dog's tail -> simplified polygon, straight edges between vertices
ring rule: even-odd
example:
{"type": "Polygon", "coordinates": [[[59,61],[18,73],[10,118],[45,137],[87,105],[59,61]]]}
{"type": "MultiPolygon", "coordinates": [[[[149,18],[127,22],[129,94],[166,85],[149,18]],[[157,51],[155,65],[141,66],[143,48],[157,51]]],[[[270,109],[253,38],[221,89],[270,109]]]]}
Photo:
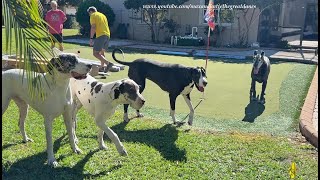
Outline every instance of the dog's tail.
{"type": "Polygon", "coordinates": [[[117,51],[121,53],[124,58],[124,54],[122,50],[118,48],[115,48],[112,53],[112,56],[114,60],[118,63],[129,66],[131,63],[132,62],[127,62],[121,61],[117,59],[116,60],[115,54],[117,51]]]}

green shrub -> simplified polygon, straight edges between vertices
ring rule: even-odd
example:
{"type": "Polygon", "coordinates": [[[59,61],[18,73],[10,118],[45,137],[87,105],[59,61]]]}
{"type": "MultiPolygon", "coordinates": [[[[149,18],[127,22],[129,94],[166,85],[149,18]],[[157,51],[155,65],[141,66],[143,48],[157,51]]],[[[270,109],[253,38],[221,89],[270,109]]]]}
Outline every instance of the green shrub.
{"type": "Polygon", "coordinates": [[[79,26],[78,21],[77,23],[75,15],[66,15],[67,17],[67,19],[65,23],[64,24],[64,28],[67,29],[77,29],[79,26]]]}
{"type": "Polygon", "coordinates": [[[99,0],[87,0],[79,4],[78,9],[76,13],[76,19],[80,26],[80,33],[84,36],[89,36],[90,34],[90,18],[88,13],[87,10],[90,6],[93,6],[97,8],[97,11],[102,13],[106,16],[108,20],[109,26],[110,27],[112,26],[115,20],[115,15],[111,7],[108,5],[104,3],[99,0]]]}
{"type": "Polygon", "coordinates": [[[277,47],[283,49],[289,49],[290,47],[290,45],[289,45],[287,40],[282,40],[277,43],[277,47]]]}

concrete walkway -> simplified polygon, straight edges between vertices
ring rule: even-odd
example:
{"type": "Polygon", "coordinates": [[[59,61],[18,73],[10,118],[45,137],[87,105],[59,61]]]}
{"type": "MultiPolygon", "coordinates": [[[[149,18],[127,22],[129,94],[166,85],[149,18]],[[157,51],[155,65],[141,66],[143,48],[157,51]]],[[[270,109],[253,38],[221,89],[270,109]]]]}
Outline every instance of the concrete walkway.
{"type": "MultiPolygon", "coordinates": [[[[136,41],[128,40],[112,39],[109,43],[109,47],[118,47],[125,48],[146,50],[159,51],[165,51],[184,52],[194,56],[202,57],[206,57],[206,47],[204,46],[198,47],[200,46],[176,46],[165,44],[152,44],[154,43],[136,41]]],[[[318,64],[318,56],[315,56],[314,52],[301,52],[293,50],[292,51],[267,48],[257,48],[264,51],[267,56],[272,60],[280,60],[307,63],[318,64]]],[[[250,48],[243,49],[237,48],[218,48],[210,47],[207,55],[211,58],[222,58],[243,60],[244,59],[251,58],[253,53],[254,48],[250,49],[250,48]]],[[[73,43],[84,45],[89,45],[89,38],[82,38],[80,39],[65,39],[64,42],[73,43]]]]}
{"type": "Polygon", "coordinates": [[[313,145],[317,148],[318,148],[318,67],[314,75],[313,79],[309,88],[308,93],[301,111],[300,118],[299,126],[301,134],[306,137],[307,140],[313,145]]]}
{"type": "Polygon", "coordinates": [[[313,124],[315,129],[318,135],[318,95],[317,93],[316,101],[314,109],[313,118],[313,124]]]}

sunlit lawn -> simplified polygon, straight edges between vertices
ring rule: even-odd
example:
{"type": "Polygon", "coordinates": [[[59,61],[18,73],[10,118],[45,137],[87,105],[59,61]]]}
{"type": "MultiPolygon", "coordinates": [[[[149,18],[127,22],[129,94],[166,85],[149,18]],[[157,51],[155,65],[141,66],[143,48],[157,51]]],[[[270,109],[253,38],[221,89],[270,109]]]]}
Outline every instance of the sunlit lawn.
{"type": "MultiPolygon", "coordinates": [[[[97,151],[98,144],[96,139],[97,129],[91,116],[83,110],[79,111],[77,134],[80,142],[79,146],[85,152],[80,155],[73,154],[70,147],[63,121],[60,116],[54,123],[53,137],[55,142],[55,155],[61,166],[53,170],[45,165],[46,157],[46,144],[43,117],[32,109],[27,118],[26,129],[30,136],[36,142],[23,144],[18,128],[18,110],[15,104],[11,103],[2,120],[2,178],[7,179],[148,179],[289,179],[289,167],[293,161],[297,164],[297,179],[318,179],[318,158],[317,153],[311,145],[298,141],[293,137],[300,137],[297,131],[298,123],[297,118],[316,66],[291,63],[272,63],[271,73],[266,92],[266,102],[265,106],[249,103],[250,73],[251,64],[247,62],[230,62],[214,59],[208,63],[207,73],[209,82],[204,95],[205,99],[195,111],[194,126],[190,127],[186,125],[178,128],[170,124],[168,93],[164,92],[156,85],[149,80],[143,94],[147,101],[145,107],[141,110],[146,116],[141,119],[134,119],[128,124],[122,123],[122,106],[107,123],[118,135],[129,154],[128,158],[119,156],[114,146],[106,136],[105,139],[108,151],[97,151]]],[[[189,66],[204,66],[204,60],[187,57],[161,55],[148,52],[125,50],[126,61],[131,61],[138,58],[145,57],[160,61],[172,63],[178,63],[189,66]]],[[[80,50],[80,56],[85,58],[94,59],[92,55],[92,48],[88,47],[65,43],[66,52],[76,52],[80,50]]],[[[181,121],[188,112],[188,108],[183,99],[179,96],[176,108],[178,117],[181,121]]],[[[113,73],[104,80],[97,79],[106,82],[126,78],[128,67],[124,71],[113,73]]],[[[203,94],[194,89],[191,95],[194,106],[198,103],[203,94]]],[[[75,30],[66,33],[72,35],[76,34],[75,30]]],[[[134,110],[130,109],[130,116],[134,116],[134,110]]],[[[107,58],[111,59],[111,54],[107,53],[107,58]]],[[[257,88],[260,93],[261,85],[257,88]]]]}

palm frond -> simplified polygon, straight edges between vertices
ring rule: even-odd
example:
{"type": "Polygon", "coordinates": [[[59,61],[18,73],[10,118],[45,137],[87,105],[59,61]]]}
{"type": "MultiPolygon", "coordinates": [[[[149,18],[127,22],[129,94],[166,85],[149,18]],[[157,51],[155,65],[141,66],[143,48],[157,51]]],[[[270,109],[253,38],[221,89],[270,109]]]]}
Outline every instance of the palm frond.
{"type": "Polygon", "coordinates": [[[48,24],[44,21],[43,16],[43,9],[40,1],[36,0],[2,0],[2,14],[4,18],[4,22],[6,37],[6,49],[7,53],[12,54],[14,50],[19,65],[23,60],[23,67],[19,67],[24,69],[23,73],[26,73],[28,83],[29,91],[33,97],[37,95],[41,96],[40,92],[44,84],[42,84],[39,77],[36,77],[36,73],[33,72],[41,70],[47,71],[46,67],[38,65],[44,62],[49,63],[48,58],[56,56],[55,52],[51,50],[51,41],[56,41],[56,39],[52,38],[49,33],[46,27],[48,24]]]}

